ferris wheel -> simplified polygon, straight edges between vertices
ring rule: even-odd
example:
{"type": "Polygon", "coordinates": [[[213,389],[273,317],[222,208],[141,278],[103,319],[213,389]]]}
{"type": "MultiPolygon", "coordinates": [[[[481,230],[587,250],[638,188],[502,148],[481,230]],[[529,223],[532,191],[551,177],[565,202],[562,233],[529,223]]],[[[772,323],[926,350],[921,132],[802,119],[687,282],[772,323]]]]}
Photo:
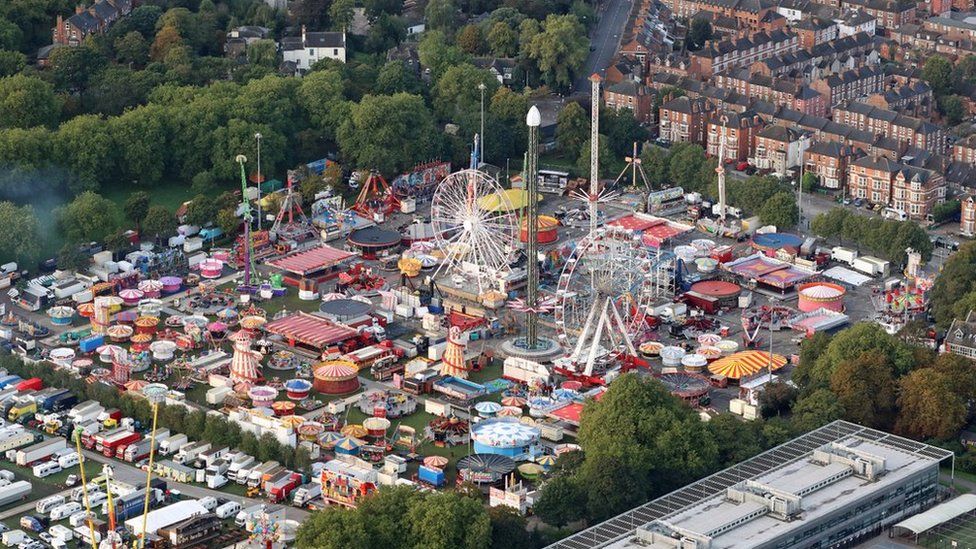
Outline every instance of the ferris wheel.
{"type": "Polygon", "coordinates": [[[655,257],[631,231],[608,225],[582,239],[565,264],[557,285],[553,315],[564,347],[573,349],[568,358],[575,370],[591,376],[596,362],[617,351],[634,352],[634,342],[641,342],[649,331],[655,288],[655,257]]]}
{"type": "Polygon", "coordinates": [[[432,198],[431,211],[431,221],[436,243],[445,256],[435,275],[449,273],[473,276],[477,281],[479,292],[489,288],[493,279],[508,271],[519,237],[519,225],[516,209],[507,195],[495,179],[484,173],[473,169],[465,169],[447,176],[438,186],[432,198]]]}

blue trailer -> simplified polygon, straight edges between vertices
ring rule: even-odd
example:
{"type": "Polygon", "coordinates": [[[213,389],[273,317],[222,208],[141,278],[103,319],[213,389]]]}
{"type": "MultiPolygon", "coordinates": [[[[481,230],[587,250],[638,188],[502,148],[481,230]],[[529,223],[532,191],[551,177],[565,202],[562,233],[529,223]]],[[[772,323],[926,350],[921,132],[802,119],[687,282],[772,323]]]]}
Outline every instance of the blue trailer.
{"type": "Polygon", "coordinates": [[[96,349],[104,344],[104,336],[100,335],[96,335],[80,340],[79,343],[79,348],[81,352],[86,353],[94,352],[96,349]]]}
{"type": "Polygon", "coordinates": [[[15,386],[24,380],[21,377],[16,375],[8,375],[0,378],[0,388],[5,388],[9,386],[15,386]]]}
{"type": "Polygon", "coordinates": [[[63,408],[64,404],[69,401],[73,396],[68,389],[61,389],[56,391],[52,391],[51,394],[47,395],[43,398],[37,401],[38,407],[48,411],[55,410],[59,403],[63,408]]]}
{"type": "Polygon", "coordinates": [[[439,487],[445,485],[445,474],[443,470],[422,465],[419,467],[418,474],[418,480],[422,483],[431,485],[435,487],[439,487]]]}

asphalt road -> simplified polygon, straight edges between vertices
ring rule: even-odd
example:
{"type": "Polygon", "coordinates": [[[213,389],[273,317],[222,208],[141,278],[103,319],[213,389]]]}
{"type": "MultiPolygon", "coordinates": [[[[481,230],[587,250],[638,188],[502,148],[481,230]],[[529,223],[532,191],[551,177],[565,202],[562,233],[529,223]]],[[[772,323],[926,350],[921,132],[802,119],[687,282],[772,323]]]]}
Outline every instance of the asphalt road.
{"type": "Polygon", "coordinates": [[[615,54],[632,7],[633,0],[607,0],[598,6],[598,21],[591,33],[590,39],[592,48],[580,74],[573,86],[571,93],[589,94],[588,78],[595,72],[605,77],[605,70],[615,54]]]}

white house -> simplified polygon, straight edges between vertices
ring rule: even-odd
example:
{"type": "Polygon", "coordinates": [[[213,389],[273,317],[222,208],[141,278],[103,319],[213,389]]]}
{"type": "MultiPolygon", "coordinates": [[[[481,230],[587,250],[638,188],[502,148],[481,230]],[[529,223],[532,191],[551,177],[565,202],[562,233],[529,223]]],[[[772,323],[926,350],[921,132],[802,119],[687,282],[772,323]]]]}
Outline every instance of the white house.
{"type": "Polygon", "coordinates": [[[283,59],[285,63],[291,62],[295,64],[298,72],[306,72],[317,62],[323,59],[335,59],[346,63],[346,41],[345,32],[307,32],[304,25],[300,37],[284,37],[281,43],[283,59]]]}
{"type": "Polygon", "coordinates": [[[875,17],[861,10],[854,10],[846,12],[840,19],[834,19],[838,26],[838,38],[850,36],[860,33],[866,33],[870,36],[874,36],[876,32],[877,21],[875,17]]]}

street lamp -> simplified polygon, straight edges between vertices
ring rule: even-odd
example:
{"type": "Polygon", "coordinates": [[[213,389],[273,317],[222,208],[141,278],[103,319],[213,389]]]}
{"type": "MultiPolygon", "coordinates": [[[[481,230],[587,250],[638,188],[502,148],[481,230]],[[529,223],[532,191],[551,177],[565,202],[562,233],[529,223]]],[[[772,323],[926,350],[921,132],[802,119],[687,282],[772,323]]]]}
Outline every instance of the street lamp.
{"type": "Polygon", "coordinates": [[[254,134],[257,144],[257,173],[258,171],[257,195],[258,229],[260,232],[262,224],[261,201],[261,187],[262,183],[261,164],[261,140],[263,136],[260,132],[254,134]]]}
{"type": "Polygon", "coordinates": [[[484,95],[486,87],[483,82],[478,85],[480,92],[480,136],[481,134],[479,156],[481,162],[485,162],[484,155],[484,144],[485,140],[484,129],[484,95]]]}

